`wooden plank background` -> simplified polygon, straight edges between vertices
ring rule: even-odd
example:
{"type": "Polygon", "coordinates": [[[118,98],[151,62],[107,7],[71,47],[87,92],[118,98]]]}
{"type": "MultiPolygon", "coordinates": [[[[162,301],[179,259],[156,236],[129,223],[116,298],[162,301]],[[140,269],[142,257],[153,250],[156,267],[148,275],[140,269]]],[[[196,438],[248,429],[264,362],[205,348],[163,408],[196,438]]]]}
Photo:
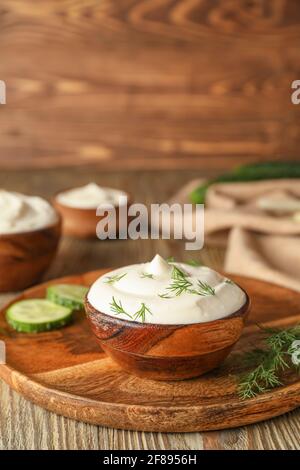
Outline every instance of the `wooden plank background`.
{"type": "Polygon", "coordinates": [[[0,0],[0,79],[7,83],[7,105],[0,107],[0,168],[40,167],[100,163],[102,168],[143,169],[195,168],[226,169],[238,162],[262,159],[298,157],[300,141],[300,107],[291,103],[291,81],[300,78],[300,4],[297,0],[17,0],[0,0]]]}

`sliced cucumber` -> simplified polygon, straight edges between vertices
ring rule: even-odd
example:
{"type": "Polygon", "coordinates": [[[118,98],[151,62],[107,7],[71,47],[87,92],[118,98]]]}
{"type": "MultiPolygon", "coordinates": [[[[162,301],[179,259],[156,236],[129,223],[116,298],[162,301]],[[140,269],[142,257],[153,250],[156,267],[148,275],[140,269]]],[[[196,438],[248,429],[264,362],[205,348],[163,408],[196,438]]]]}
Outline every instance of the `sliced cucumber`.
{"type": "Polygon", "coordinates": [[[57,284],[57,285],[48,286],[46,295],[47,299],[55,303],[72,309],[73,310],[79,310],[83,309],[84,305],[84,298],[89,288],[80,285],[66,284],[57,284]]]}
{"type": "Polygon", "coordinates": [[[6,318],[9,325],[16,330],[20,332],[35,333],[59,328],[70,322],[72,318],[72,311],[71,309],[54,303],[45,299],[29,299],[17,302],[10,306],[6,312],[6,318]]]}

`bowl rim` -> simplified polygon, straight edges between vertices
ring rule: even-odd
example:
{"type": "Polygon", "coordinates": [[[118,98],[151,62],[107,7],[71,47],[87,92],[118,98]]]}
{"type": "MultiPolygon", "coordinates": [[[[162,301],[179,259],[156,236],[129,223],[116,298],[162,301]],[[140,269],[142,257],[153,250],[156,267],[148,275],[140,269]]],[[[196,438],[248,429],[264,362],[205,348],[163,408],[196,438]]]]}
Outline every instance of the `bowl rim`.
{"type": "Polygon", "coordinates": [[[55,211],[57,217],[56,221],[52,223],[39,228],[30,230],[26,230],[10,233],[0,233],[0,240],[3,239],[9,239],[13,237],[25,236],[29,236],[43,232],[46,230],[52,229],[57,227],[61,227],[62,223],[62,217],[61,215],[51,202],[50,203],[52,207],[55,211]]]}
{"type": "MultiPolygon", "coordinates": [[[[71,190],[76,188],[77,190],[78,186],[72,186],[55,192],[51,199],[52,204],[56,209],[56,211],[58,207],[72,211],[83,212],[88,212],[94,215],[96,215],[95,213],[99,204],[95,207],[91,208],[75,207],[66,205],[57,200],[58,195],[71,190]]],[[[132,202],[132,197],[130,193],[126,190],[121,189],[119,188],[115,188],[107,186],[106,189],[113,189],[124,193],[127,197],[127,205],[131,204],[132,202]]],[[[113,206],[117,209],[121,206],[118,204],[113,206]]]]}
{"type": "Polygon", "coordinates": [[[246,298],[245,302],[239,309],[227,316],[217,319],[206,322],[184,323],[171,324],[155,323],[145,322],[145,323],[118,318],[114,316],[104,313],[98,310],[90,303],[88,299],[89,289],[84,299],[84,305],[87,316],[89,317],[88,312],[88,308],[95,314],[101,315],[109,321],[117,323],[124,326],[133,326],[141,328],[149,326],[148,327],[172,329],[194,326],[207,325],[211,325],[217,322],[225,322],[225,321],[233,318],[238,317],[244,318],[247,314],[250,308],[251,304],[251,300],[247,292],[240,285],[236,283],[245,294],[246,298]]]}

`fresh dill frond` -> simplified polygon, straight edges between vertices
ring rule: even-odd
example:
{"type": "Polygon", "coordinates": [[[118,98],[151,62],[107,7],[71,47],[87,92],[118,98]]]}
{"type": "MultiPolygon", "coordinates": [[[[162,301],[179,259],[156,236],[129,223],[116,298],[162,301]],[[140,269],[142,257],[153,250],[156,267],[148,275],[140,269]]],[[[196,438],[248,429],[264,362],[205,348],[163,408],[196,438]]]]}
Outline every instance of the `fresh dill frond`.
{"type": "Polygon", "coordinates": [[[197,289],[193,289],[192,293],[194,293],[201,296],[211,296],[215,295],[215,289],[207,283],[202,281],[198,280],[198,287],[197,289]]]}
{"type": "Polygon", "coordinates": [[[276,369],[273,367],[266,367],[265,363],[259,365],[251,372],[247,375],[243,376],[239,384],[239,395],[243,400],[255,397],[259,394],[267,391],[277,386],[282,385],[276,373],[276,369]]]}
{"type": "Polygon", "coordinates": [[[134,315],[133,319],[136,320],[141,320],[144,324],[146,317],[146,313],[148,313],[152,315],[152,313],[149,308],[144,304],[146,303],[142,303],[140,308],[134,315]]]}
{"type": "Polygon", "coordinates": [[[128,317],[133,321],[140,320],[145,323],[146,313],[148,313],[152,315],[152,313],[149,308],[144,304],[146,303],[141,303],[141,306],[137,312],[133,315],[132,315],[125,311],[120,300],[118,302],[113,296],[112,298],[112,302],[110,303],[111,311],[118,315],[122,314],[128,317]]]}
{"type": "Polygon", "coordinates": [[[266,342],[270,347],[271,348],[275,350],[283,347],[288,344],[289,344],[298,339],[299,339],[300,333],[300,326],[285,330],[278,330],[271,335],[271,336],[267,338],[266,342]]]}
{"type": "Polygon", "coordinates": [[[185,292],[189,292],[189,290],[192,285],[192,283],[186,279],[184,278],[180,278],[182,279],[174,279],[170,285],[166,289],[171,292],[175,294],[175,296],[178,296],[185,292]]]}
{"type": "Polygon", "coordinates": [[[166,289],[172,293],[176,296],[180,295],[184,292],[188,292],[189,288],[192,286],[192,282],[187,279],[188,275],[186,273],[176,266],[173,266],[172,275],[172,281],[170,285],[166,289]]]}
{"type": "Polygon", "coordinates": [[[178,280],[187,279],[185,278],[189,275],[182,270],[178,267],[173,265],[172,274],[171,276],[173,280],[178,280]]]}
{"type": "Polygon", "coordinates": [[[120,300],[119,299],[119,304],[118,301],[114,298],[116,297],[112,297],[112,302],[110,303],[111,311],[117,315],[123,314],[131,319],[132,319],[132,316],[124,310],[124,309],[120,300]]]}
{"type": "Polygon", "coordinates": [[[171,296],[166,293],[163,294],[158,294],[158,296],[164,299],[170,299],[173,297],[171,296]]]}
{"type": "Polygon", "coordinates": [[[112,284],[115,282],[117,282],[121,280],[124,276],[126,276],[127,273],[124,273],[124,274],[108,276],[105,278],[108,279],[104,281],[105,283],[112,284]]]}
{"type": "MultiPolygon", "coordinates": [[[[200,261],[192,259],[188,259],[190,260],[183,261],[183,263],[192,266],[197,267],[202,266],[202,263],[200,261]]],[[[176,261],[175,257],[171,256],[173,257],[168,257],[166,260],[167,263],[175,263],[176,261]]]]}
{"type": "Polygon", "coordinates": [[[258,325],[261,330],[268,336],[264,339],[265,349],[255,349],[244,354],[240,360],[243,365],[247,367],[256,366],[253,370],[243,375],[240,380],[238,386],[238,390],[239,396],[243,399],[247,399],[252,398],[261,393],[283,384],[282,383],[280,375],[292,368],[299,373],[299,364],[294,364],[291,359],[292,355],[295,350],[293,346],[294,341],[300,340],[300,325],[283,330],[265,328],[258,325]]]}
{"type": "MultiPolygon", "coordinates": [[[[207,283],[198,280],[198,285],[197,289],[193,289],[193,283],[187,279],[190,276],[182,270],[178,266],[173,266],[172,275],[172,281],[170,285],[166,289],[170,292],[177,296],[181,295],[182,293],[186,293],[195,294],[203,296],[210,295],[215,295],[215,289],[207,283]]],[[[162,294],[158,295],[163,298],[171,298],[167,295],[162,294]]]]}
{"type": "Polygon", "coordinates": [[[142,278],[146,278],[153,279],[153,274],[143,273],[141,273],[140,277],[142,278]]]}
{"type": "Polygon", "coordinates": [[[187,260],[185,263],[189,265],[194,267],[198,267],[202,265],[201,264],[200,262],[196,260],[190,259],[191,260],[187,260]]]}

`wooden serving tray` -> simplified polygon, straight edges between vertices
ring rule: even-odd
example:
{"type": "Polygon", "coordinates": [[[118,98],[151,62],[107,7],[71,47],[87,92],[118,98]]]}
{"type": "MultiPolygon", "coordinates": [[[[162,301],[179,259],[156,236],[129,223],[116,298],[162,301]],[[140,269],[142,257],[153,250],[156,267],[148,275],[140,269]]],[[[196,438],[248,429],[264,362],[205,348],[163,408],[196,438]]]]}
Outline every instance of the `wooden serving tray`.
{"type": "MultiPolygon", "coordinates": [[[[78,420],[100,425],[133,430],[175,432],[214,430],[240,426],[264,420],[284,413],[300,405],[300,379],[292,375],[286,378],[286,385],[247,401],[241,401],[236,393],[236,375],[243,371],[235,364],[234,353],[257,346],[262,335],[254,323],[259,322],[276,327],[284,327],[298,323],[300,318],[300,293],[259,281],[240,277],[233,278],[248,292],[252,301],[252,308],[243,336],[225,363],[218,369],[197,379],[174,382],[156,382],[142,379],[126,374],[100,350],[91,332],[83,313],[78,314],[73,324],[56,331],[36,334],[23,334],[15,332],[6,324],[4,315],[6,308],[2,309],[0,317],[0,339],[5,341],[7,350],[7,365],[0,365],[0,375],[12,388],[31,401],[53,412],[78,420]]],[[[50,284],[62,282],[90,285],[105,270],[55,280],[27,290],[16,299],[44,296],[45,288],[50,284]]]]}

